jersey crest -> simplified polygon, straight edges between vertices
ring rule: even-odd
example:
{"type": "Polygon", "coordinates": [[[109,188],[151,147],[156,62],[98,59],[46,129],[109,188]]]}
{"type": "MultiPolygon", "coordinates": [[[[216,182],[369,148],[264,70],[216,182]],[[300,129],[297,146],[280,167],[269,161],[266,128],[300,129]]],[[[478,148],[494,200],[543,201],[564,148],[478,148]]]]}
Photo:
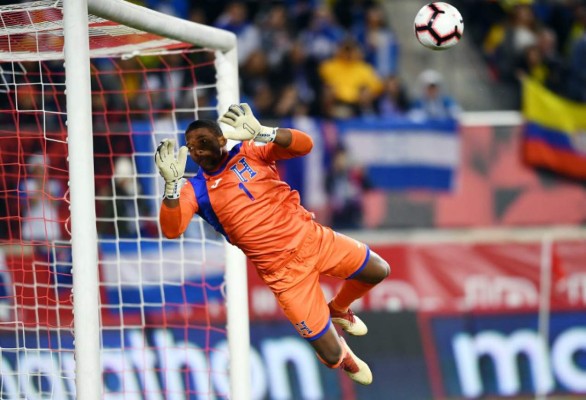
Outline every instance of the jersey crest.
{"type": "Polygon", "coordinates": [[[241,182],[248,182],[249,179],[253,179],[256,176],[257,172],[252,169],[243,156],[238,162],[229,168],[234,173],[235,173],[238,178],[241,182]],[[248,179],[245,177],[248,176],[248,179]]]}

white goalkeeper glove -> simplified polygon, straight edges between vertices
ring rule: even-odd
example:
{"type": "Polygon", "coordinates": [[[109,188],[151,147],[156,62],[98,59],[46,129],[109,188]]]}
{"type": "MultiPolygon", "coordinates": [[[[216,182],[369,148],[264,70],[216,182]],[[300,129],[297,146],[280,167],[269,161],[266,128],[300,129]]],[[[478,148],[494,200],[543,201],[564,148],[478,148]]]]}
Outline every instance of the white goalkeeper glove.
{"type": "Polygon", "coordinates": [[[164,198],[173,199],[178,199],[182,187],[185,180],[182,178],[185,171],[188,149],[185,145],[180,148],[176,159],[175,154],[175,140],[171,139],[163,139],[157,148],[155,154],[155,162],[159,170],[159,172],[165,181],[165,189],[164,198]]]}
{"type": "Polygon", "coordinates": [[[241,141],[252,140],[265,143],[274,142],[278,128],[262,126],[253,114],[247,102],[230,106],[228,111],[220,117],[220,121],[234,128],[234,130],[224,132],[224,138],[241,141]]]}

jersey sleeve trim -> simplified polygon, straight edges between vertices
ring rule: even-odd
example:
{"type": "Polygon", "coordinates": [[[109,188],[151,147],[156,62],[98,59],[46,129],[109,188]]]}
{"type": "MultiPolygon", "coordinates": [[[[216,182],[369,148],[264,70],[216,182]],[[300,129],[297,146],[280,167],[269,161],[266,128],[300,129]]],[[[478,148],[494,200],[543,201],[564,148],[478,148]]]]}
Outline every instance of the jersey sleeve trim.
{"type": "Polygon", "coordinates": [[[224,236],[228,242],[231,242],[229,238],[212,206],[207,187],[207,183],[204,175],[199,173],[189,180],[193,187],[198,207],[197,214],[209,224],[218,232],[224,236]]]}

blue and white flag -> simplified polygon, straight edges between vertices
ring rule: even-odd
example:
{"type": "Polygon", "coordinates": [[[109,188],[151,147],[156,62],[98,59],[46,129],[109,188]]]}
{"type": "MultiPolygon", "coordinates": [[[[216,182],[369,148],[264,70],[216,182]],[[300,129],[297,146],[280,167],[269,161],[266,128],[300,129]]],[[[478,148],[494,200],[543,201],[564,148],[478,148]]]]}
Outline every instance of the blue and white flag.
{"type": "Polygon", "coordinates": [[[101,284],[106,296],[105,300],[109,309],[113,311],[158,313],[180,309],[187,304],[194,306],[210,303],[223,302],[222,290],[225,259],[224,241],[193,239],[185,237],[176,240],[138,239],[100,240],[101,284]]]}
{"type": "Polygon", "coordinates": [[[457,169],[460,159],[460,150],[457,121],[451,120],[418,123],[406,120],[396,121],[351,121],[339,123],[339,133],[352,161],[356,164],[364,168],[371,184],[376,188],[398,191],[409,190],[424,190],[447,191],[453,188],[457,169]]]}

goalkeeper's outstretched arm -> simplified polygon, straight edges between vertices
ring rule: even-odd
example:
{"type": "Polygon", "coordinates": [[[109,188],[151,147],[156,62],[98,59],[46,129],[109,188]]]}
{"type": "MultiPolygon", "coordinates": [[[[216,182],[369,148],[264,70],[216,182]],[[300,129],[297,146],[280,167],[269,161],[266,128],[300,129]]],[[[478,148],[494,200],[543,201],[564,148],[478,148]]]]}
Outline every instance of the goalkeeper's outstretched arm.
{"type": "Polygon", "coordinates": [[[274,154],[274,159],[282,159],[305,155],[311,151],[313,143],[310,137],[306,134],[298,130],[265,126],[261,124],[253,114],[248,104],[244,103],[236,104],[230,106],[227,112],[220,117],[220,121],[232,128],[224,130],[223,135],[225,138],[239,141],[246,141],[253,140],[256,142],[269,143],[273,143],[289,151],[281,152],[277,149],[274,153],[283,153],[281,154],[274,154]]]}
{"type": "Polygon", "coordinates": [[[179,151],[176,157],[175,152],[175,141],[171,139],[164,139],[157,148],[155,154],[155,162],[159,171],[165,182],[165,186],[163,202],[160,215],[160,226],[165,237],[170,238],[175,238],[181,235],[186,229],[195,211],[196,205],[189,203],[190,196],[184,196],[180,205],[180,194],[188,190],[194,191],[190,184],[185,185],[186,181],[183,177],[185,168],[188,150],[186,146],[182,146],[179,151]]]}

